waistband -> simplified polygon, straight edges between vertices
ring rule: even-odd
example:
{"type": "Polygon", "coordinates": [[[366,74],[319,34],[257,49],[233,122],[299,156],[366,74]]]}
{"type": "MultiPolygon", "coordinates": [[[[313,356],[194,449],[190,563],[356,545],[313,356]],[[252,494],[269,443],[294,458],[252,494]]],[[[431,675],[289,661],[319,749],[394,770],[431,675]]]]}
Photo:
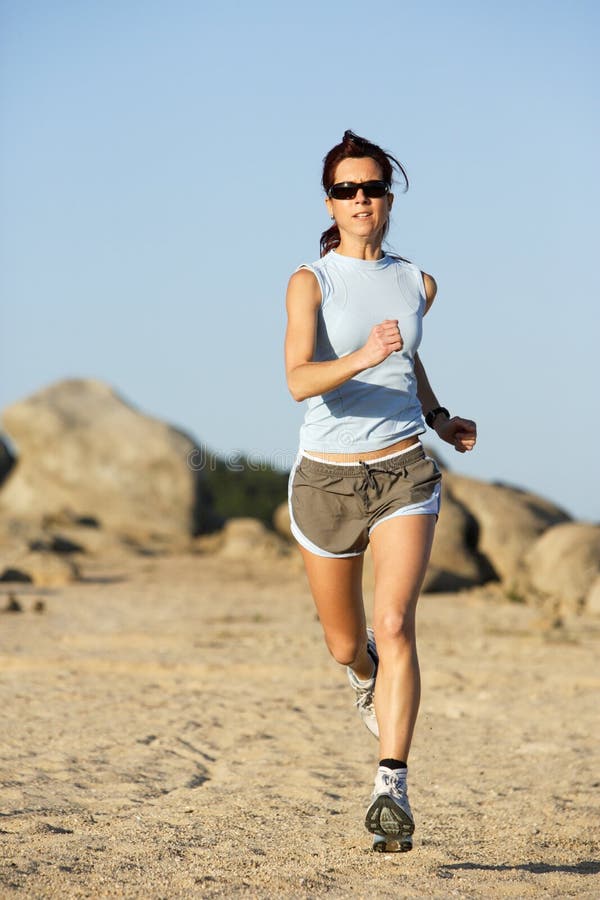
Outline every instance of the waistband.
{"type": "Polygon", "coordinates": [[[338,477],[351,477],[364,476],[366,469],[370,471],[397,471],[425,457],[425,450],[419,442],[415,447],[411,447],[388,456],[358,462],[344,463],[322,460],[312,457],[300,452],[298,458],[302,464],[303,470],[321,474],[328,474],[338,477]]]}

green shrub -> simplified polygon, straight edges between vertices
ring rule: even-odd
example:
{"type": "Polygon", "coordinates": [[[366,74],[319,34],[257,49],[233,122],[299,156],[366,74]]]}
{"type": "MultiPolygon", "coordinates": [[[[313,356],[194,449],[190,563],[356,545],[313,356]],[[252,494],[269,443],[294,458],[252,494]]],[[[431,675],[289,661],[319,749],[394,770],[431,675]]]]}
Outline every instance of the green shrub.
{"type": "Polygon", "coordinates": [[[248,516],[262,520],[268,527],[272,527],[272,518],[275,508],[287,499],[288,473],[264,465],[251,465],[245,457],[236,458],[235,465],[229,465],[222,459],[216,456],[211,456],[209,465],[202,470],[202,479],[205,496],[214,511],[216,518],[222,520],[233,517],[243,517],[248,516]]]}

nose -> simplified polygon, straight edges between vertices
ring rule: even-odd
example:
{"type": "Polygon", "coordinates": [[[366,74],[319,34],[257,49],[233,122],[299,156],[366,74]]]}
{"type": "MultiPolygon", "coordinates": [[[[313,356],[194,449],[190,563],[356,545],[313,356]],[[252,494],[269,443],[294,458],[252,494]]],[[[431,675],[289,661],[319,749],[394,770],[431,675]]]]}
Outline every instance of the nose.
{"type": "Polygon", "coordinates": [[[355,198],[356,202],[363,203],[369,203],[370,199],[366,195],[361,187],[359,187],[355,198]]]}

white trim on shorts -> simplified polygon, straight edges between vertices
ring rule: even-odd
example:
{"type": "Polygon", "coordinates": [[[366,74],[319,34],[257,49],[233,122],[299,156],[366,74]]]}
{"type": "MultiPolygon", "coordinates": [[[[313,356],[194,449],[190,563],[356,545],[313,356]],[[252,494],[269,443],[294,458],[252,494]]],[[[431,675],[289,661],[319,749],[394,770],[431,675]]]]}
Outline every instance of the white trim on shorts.
{"type": "Polygon", "coordinates": [[[435,486],[431,497],[426,501],[418,502],[399,509],[392,513],[377,520],[369,529],[369,537],[375,528],[383,522],[396,517],[407,515],[423,515],[432,514],[438,516],[439,514],[441,495],[441,484],[438,482],[435,486]]]}
{"type": "MultiPolygon", "coordinates": [[[[292,504],[291,500],[292,496],[292,485],[294,476],[301,459],[304,454],[300,452],[297,456],[290,474],[288,484],[288,503],[290,518],[290,527],[292,534],[299,544],[307,550],[318,556],[330,558],[339,558],[354,557],[362,555],[363,551],[336,554],[321,548],[316,545],[307,537],[303,533],[299,528],[293,516],[292,504]]],[[[317,460],[323,463],[324,460],[317,460]]]]}
{"type": "MultiPolygon", "coordinates": [[[[297,468],[303,456],[329,465],[333,462],[313,457],[303,451],[299,451],[289,476],[288,485],[288,504],[290,519],[290,529],[294,537],[303,548],[316,555],[328,558],[344,558],[360,556],[366,551],[342,553],[337,554],[323,549],[314,544],[300,529],[294,519],[291,500],[293,479],[297,468]]],[[[433,494],[428,500],[419,502],[403,507],[388,515],[376,521],[368,530],[369,537],[374,529],[383,522],[396,517],[407,515],[439,515],[441,496],[441,484],[437,483],[434,488],[433,494]]],[[[406,452],[406,450],[401,450],[384,458],[390,458],[406,452]]],[[[356,463],[338,463],[332,463],[341,466],[358,464],[356,463]]],[[[408,450],[413,450],[415,446],[411,446],[408,450]]]]}
{"type": "MultiPolygon", "coordinates": [[[[315,456],[304,450],[300,450],[299,455],[315,461],[323,463],[327,465],[342,466],[355,466],[359,464],[359,461],[344,462],[331,460],[315,456]]],[[[408,447],[384,456],[364,460],[365,463],[375,463],[390,459],[407,453],[415,450],[418,446],[422,446],[420,441],[418,441],[408,447]]]]}

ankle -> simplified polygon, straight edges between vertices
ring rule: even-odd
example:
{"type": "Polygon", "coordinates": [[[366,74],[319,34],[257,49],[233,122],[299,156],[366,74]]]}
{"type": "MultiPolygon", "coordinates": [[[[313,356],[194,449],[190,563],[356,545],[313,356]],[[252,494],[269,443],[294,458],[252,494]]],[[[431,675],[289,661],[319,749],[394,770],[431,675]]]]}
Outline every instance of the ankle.
{"type": "Polygon", "coordinates": [[[350,667],[350,670],[352,674],[352,678],[353,682],[357,683],[360,687],[368,686],[372,683],[375,674],[375,670],[369,675],[365,677],[360,677],[354,669],[350,667]]]}
{"type": "Polygon", "coordinates": [[[359,681],[370,681],[375,674],[377,667],[370,654],[366,650],[350,664],[350,668],[355,678],[359,681]]]}

